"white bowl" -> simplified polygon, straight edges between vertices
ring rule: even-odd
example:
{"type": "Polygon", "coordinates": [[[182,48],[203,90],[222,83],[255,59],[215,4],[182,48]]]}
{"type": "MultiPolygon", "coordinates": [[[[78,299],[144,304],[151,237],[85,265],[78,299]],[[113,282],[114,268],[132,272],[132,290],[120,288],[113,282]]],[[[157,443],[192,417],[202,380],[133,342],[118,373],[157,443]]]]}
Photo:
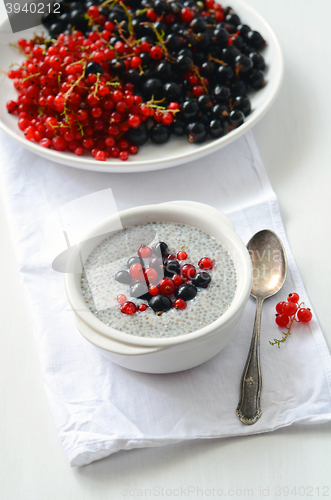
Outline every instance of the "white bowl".
{"type": "MultiPolygon", "coordinates": [[[[93,157],[89,156],[78,157],[72,153],[55,151],[46,149],[25,139],[24,134],[18,128],[17,117],[6,113],[6,102],[11,99],[16,99],[17,94],[13,87],[13,82],[6,78],[0,79],[0,128],[24,147],[43,157],[56,162],[76,168],[102,172],[134,172],[156,170],[171,167],[196,160],[218,150],[227,145],[245,133],[263,117],[274,101],[281,85],[283,70],[283,58],[279,43],[269,24],[249,5],[239,0],[232,0],[231,5],[245,24],[249,24],[254,30],[260,31],[262,35],[267,41],[267,45],[263,53],[267,65],[266,76],[267,86],[251,95],[252,111],[245,121],[243,125],[233,130],[222,138],[215,140],[211,139],[200,145],[191,144],[183,138],[172,137],[170,141],[164,145],[146,144],[140,150],[137,156],[131,156],[129,160],[125,162],[114,159],[103,162],[96,161],[93,157]]],[[[0,56],[0,69],[5,70],[14,62],[21,62],[23,58],[14,47],[9,46],[9,42],[16,42],[20,37],[29,38],[36,31],[42,32],[42,28],[38,26],[38,30],[28,30],[12,35],[1,35],[0,40],[1,47],[0,56]]],[[[0,31],[3,32],[3,26],[0,26],[0,31]]]]}
{"type": "MultiPolygon", "coordinates": [[[[75,324],[84,337],[96,346],[112,361],[126,368],[147,373],[169,373],[192,368],[212,358],[231,340],[250,294],[252,282],[252,268],[250,256],[245,246],[236,233],[232,224],[226,216],[214,208],[195,202],[179,201],[130,209],[119,213],[123,227],[156,221],[167,221],[187,224],[199,228],[219,241],[231,255],[237,271],[237,287],[233,301],[227,311],[217,320],[203,328],[188,334],[166,338],[155,338],[139,337],[115,330],[103,323],[90,311],[83,298],[80,285],[81,273],[67,273],[65,277],[66,292],[75,316],[75,324]]],[[[95,247],[105,239],[112,227],[115,215],[103,221],[87,234],[80,245],[73,251],[68,264],[68,269],[76,269],[82,254],[84,261],[95,247]]]]}

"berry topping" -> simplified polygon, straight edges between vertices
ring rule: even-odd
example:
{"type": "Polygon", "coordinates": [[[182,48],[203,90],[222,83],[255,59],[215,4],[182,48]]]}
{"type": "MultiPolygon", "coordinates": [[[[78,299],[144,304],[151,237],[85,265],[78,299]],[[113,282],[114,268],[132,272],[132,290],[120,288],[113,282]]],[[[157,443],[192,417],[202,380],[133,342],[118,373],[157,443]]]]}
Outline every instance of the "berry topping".
{"type": "Polygon", "coordinates": [[[176,274],[172,276],[172,280],[174,283],[176,288],[185,283],[184,279],[179,275],[176,274]]]}
{"type": "Polygon", "coordinates": [[[143,262],[141,258],[137,256],[132,256],[134,257],[129,258],[127,262],[127,268],[130,269],[133,264],[139,264],[143,265],[143,262]]]}
{"type": "Polygon", "coordinates": [[[166,260],[164,264],[164,273],[165,277],[171,277],[175,274],[178,274],[180,269],[180,266],[177,260],[166,260]]]}
{"type": "Polygon", "coordinates": [[[167,256],[167,260],[176,260],[176,255],[172,254],[170,254],[167,256]]]}
{"type": "Polygon", "coordinates": [[[214,264],[213,260],[207,257],[203,257],[205,258],[200,259],[198,263],[198,266],[201,268],[199,269],[208,270],[212,270],[214,266],[214,264]]]}
{"type": "Polygon", "coordinates": [[[163,276],[163,262],[161,257],[154,256],[150,259],[149,260],[149,267],[156,269],[159,274],[161,271],[163,276]]]}
{"type": "Polygon", "coordinates": [[[148,288],[145,282],[137,282],[130,286],[130,295],[135,298],[139,298],[144,300],[148,300],[150,298],[150,294],[148,292],[148,288]]]}
{"type": "Polygon", "coordinates": [[[310,309],[308,308],[300,308],[297,313],[297,317],[299,321],[304,322],[309,322],[312,318],[312,314],[310,309]]]}
{"type": "Polygon", "coordinates": [[[145,279],[150,283],[154,283],[159,279],[159,275],[156,269],[152,268],[147,268],[145,271],[145,279]]]}
{"type": "Polygon", "coordinates": [[[159,287],[156,285],[150,285],[148,290],[150,295],[154,296],[159,294],[159,287]]]}
{"type": "Polygon", "coordinates": [[[184,284],[177,288],[175,292],[175,297],[179,299],[190,300],[191,300],[195,297],[197,293],[197,289],[194,285],[190,284],[184,284]]]}
{"type": "Polygon", "coordinates": [[[143,245],[141,245],[137,252],[140,257],[144,259],[147,259],[151,257],[152,255],[152,249],[147,246],[143,245]]]}
{"type": "Polygon", "coordinates": [[[168,246],[166,243],[162,242],[159,242],[155,244],[152,249],[154,254],[159,257],[162,256],[162,257],[166,255],[168,251],[168,246]]]}
{"type": "Polygon", "coordinates": [[[174,294],[176,288],[174,283],[171,279],[167,278],[161,280],[158,286],[159,290],[159,292],[163,295],[170,296],[174,294]]]}
{"type": "Polygon", "coordinates": [[[132,302],[126,302],[120,306],[120,308],[121,312],[128,315],[132,315],[136,313],[137,311],[137,306],[132,302]]]}
{"type": "Polygon", "coordinates": [[[143,281],[145,280],[144,273],[144,269],[140,263],[136,263],[136,264],[131,265],[129,272],[133,280],[139,280],[143,281]]]}
{"type": "MultiPolygon", "coordinates": [[[[121,283],[130,285],[129,289],[129,293],[131,297],[147,300],[154,311],[160,314],[172,308],[172,302],[169,298],[175,296],[174,307],[178,309],[185,309],[187,305],[185,301],[192,300],[197,294],[197,288],[207,288],[211,280],[210,274],[204,271],[197,272],[196,266],[189,264],[184,264],[181,268],[178,260],[187,260],[187,253],[183,250],[179,250],[177,253],[169,254],[168,245],[164,242],[158,242],[151,247],[142,244],[137,251],[137,255],[133,256],[128,259],[127,264],[129,271],[118,271],[115,276],[116,280],[121,283]],[[148,260],[149,267],[144,268],[144,261],[148,260]]],[[[205,257],[199,260],[199,264],[206,268],[213,268],[214,262],[209,258],[205,257]]],[[[117,301],[122,305],[129,304],[125,295],[122,294],[117,297],[117,301]]],[[[284,302],[288,306],[297,307],[296,303],[284,302]]],[[[143,307],[138,310],[145,310],[143,307]]],[[[128,305],[127,310],[131,310],[128,305]]]]}
{"type": "Polygon", "coordinates": [[[185,278],[189,279],[193,279],[195,277],[196,273],[196,268],[191,264],[185,264],[181,269],[181,275],[185,278]]]}
{"type": "Polygon", "coordinates": [[[122,270],[124,271],[118,271],[115,275],[115,280],[120,283],[129,285],[132,284],[133,280],[129,272],[122,270]]]}
{"type": "Polygon", "coordinates": [[[165,312],[171,309],[172,307],[172,302],[170,298],[164,295],[159,295],[152,297],[149,301],[149,306],[157,313],[165,312]]]}
{"type": "Polygon", "coordinates": [[[138,309],[139,309],[140,312],[146,311],[148,307],[146,304],[140,304],[138,309]]]}
{"type": "Polygon", "coordinates": [[[121,294],[117,296],[117,302],[120,304],[122,304],[126,302],[127,301],[127,297],[125,295],[121,294]]]}
{"type": "Polygon", "coordinates": [[[207,288],[209,284],[211,281],[211,276],[206,272],[200,272],[196,274],[192,281],[192,284],[196,286],[196,287],[207,288]]]}
{"type": "Polygon", "coordinates": [[[175,308],[181,310],[185,309],[187,306],[187,302],[184,300],[180,298],[174,301],[173,306],[175,308]]]}

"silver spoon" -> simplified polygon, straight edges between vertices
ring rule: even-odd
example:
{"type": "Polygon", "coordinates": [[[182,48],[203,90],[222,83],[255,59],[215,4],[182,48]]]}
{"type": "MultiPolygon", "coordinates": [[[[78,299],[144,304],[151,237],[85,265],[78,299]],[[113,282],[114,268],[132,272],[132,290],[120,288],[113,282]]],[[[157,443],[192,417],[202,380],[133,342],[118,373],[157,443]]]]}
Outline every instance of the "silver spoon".
{"type": "Polygon", "coordinates": [[[262,413],[261,406],[262,374],[260,360],[260,335],[262,304],[265,299],[277,293],[282,287],[285,281],[287,270],[287,262],[284,248],[280,240],[276,234],[269,230],[262,230],[254,235],[248,243],[247,248],[251,257],[253,268],[253,281],[251,294],[256,300],[256,312],[255,321],[251,343],[241,382],[241,397],[236,412],[241,422],[247,425],[252,425],[259,419],[262,413]]]}

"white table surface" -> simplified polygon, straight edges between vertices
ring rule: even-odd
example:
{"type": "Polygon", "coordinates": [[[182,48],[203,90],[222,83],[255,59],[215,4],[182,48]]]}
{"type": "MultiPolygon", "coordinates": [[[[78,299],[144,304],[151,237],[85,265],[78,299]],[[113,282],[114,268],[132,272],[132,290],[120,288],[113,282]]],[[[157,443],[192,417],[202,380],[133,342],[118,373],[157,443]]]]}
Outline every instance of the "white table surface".
{"type": "MultiPolygon", "coordinates": [[[[21,290],[4,210],[0,203],[1,254],[0,263],[0,323],[0,500],[71,500],[137,498],[206,498],[309,498],[331,497],[331,425],[292,427],[257,436],[190,442],[159,448],[121,452],[85,467],[72,469],[68,465],[57,437],[44,392],[33,336],[21,290]]],[[[285,79],[277,101],[268,113],[254,129],[254,134],[272,184],[278,196],[284,223],[293,252],[328,344],[331,349],[330,291],[331,205],[331,105],[330,92],[331,70],[331,38],[329,33],[331,6],[330,0],[248,0],[269,22],[279,38],[285,56],[285,79]]],[[[4,7],[0,3],[0,20],[4,15],[4,7]]]]}

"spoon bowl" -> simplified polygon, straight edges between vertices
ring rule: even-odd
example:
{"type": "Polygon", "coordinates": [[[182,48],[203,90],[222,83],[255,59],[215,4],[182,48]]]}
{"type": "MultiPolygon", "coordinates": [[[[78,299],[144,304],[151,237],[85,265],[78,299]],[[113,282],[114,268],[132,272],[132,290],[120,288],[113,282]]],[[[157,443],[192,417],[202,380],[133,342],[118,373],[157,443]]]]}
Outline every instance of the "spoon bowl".
{"type": "Polygon", "coordinates": [[[269,230],[262,230],[254,235],[248,243],[247,248],[250,254],[253,268],[253,278],[251,294],[256,300],[256,313],[252,339],[241,382],[241,397],[236,412],[241,422],[247,425],[252,425],[262,416],[261,405],[262,375],[260,357],[260,336],[262,305],[265,299],[274,295],[281,289],[285,281],[287,272],[287,264],[285,250],[280,240],[276,234],[269,230]]]}
{"type": "Polygon", "coordinates": [[[254,235],[248,243],[247,248],[251,257],[253,269],[253,279],[251,295],[256,298],[265,299],[277,293],[283,287],[287,272],[287,267],[285,255],[285,251],[281,242],[276,234],[269,230],[262,230],[254,235]]]}

